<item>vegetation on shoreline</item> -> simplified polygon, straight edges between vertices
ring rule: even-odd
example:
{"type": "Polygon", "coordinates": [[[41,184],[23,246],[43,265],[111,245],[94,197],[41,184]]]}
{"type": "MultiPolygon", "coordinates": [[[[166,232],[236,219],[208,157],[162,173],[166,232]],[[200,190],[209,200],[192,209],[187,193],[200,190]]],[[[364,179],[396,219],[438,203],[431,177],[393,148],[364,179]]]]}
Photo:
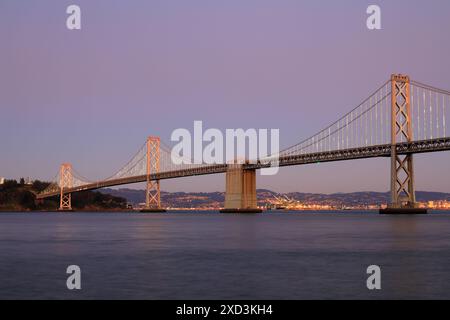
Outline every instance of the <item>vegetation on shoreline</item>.
{"type": "MultiPolygon", "coordinates": [[[[59,198],[58,196],[42,200],[36,200],[36,195],[47,187],[50,183],[37,180],[30,184],[26,184],[23,178],[19,182],[12,180],[6,180],[4,184],[0,185],[0,211],[53,211],[59,209],[59,198]]],[[[72,206],[74,210],[89,211],[109,210],[112,211],[117,211],[126,209],[127,202],[124,198],[91,191],[84,191],[72,195],[72,206]]]]}

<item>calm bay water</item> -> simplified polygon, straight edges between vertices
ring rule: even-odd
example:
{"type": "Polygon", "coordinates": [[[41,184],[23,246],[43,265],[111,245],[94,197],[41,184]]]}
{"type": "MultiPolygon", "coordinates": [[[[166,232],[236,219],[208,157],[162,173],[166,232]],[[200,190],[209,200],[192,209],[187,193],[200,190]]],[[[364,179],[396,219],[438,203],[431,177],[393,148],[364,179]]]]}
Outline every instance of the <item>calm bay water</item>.
{"type": "Polygon", "coordinates": [[[381,216],[375,213],[273,213],[254,215],[225,215],[214,213],[189,213],[160,214],[118,213],[0,213],[0,299],[62,299],[68,298],[91,299],[334,299],[426,298],[450,299],[450,214],[438,213],[425,216],[381,216]],[[369,291],[366,287],[366,267],[375,264],[382,268],[382,291],[369,291]],[[66,267],[74,264],[80,266],[82,274],[82,291],[69,291],[66,287],[66,267]]]}

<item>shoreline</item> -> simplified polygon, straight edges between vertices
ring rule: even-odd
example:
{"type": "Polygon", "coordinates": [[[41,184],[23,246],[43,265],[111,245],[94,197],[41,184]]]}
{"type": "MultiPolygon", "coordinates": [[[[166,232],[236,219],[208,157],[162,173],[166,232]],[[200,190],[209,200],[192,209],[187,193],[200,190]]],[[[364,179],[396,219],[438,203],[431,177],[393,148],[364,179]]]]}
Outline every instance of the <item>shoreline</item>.
{"type": "MultiPolygon", "coordinates": [[[[82,209],[84,210],[59,211],[61,210],[0,210],[0,214],[5,213],[59,213],[63,214],[76,213],[127,213],[146,214],[146,212],[141,212],[141,209],[131,210],[88,210],[82,209]]],[[[280,213],[354,213],[361,212],[374,213],[378,212],[378,209],[350,209],[352,210],[345,209],[313,210],[314,209],[308,210],[264,210],[255,214],[280,213]]],[[[192,213],[213,212],[221,213],[221,209],[166,209],[166,213],[174,213],[181,212],[185,213],[192,212],[192,213]]],[[[450,209],[427,209],[432,213],[450,213],[450,209]]]]}

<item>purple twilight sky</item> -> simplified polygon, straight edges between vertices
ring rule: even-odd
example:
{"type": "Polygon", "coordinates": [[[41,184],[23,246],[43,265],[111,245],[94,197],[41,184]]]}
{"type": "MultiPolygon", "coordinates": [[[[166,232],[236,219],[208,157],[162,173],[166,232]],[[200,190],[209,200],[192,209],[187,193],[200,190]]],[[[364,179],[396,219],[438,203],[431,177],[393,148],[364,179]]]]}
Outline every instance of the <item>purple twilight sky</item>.
{"type": "MultiPolygon", "coordinates": [[[[78,172],[93,180],[108,176],[127,162],[149,135],[158,135],[168,143],[175,128],[192,128],[194,120],[202,120],[206,128],[280,128],[281,147],[287,147],[315,133],[354,107],[393,73],[407,73],[414,79],[445,89],[450,89],[450,0],[418,1],[406,0],[378,1],[223,0],[131,1],[94,0],[48,1],[0,0],[0,175],[9,178],[27,177],[49,179],[55,175],[61,162],[71,162],[78,172]],[[66,7],[71,4],[80,5],[82,12],[82,31],[69,31],[66,27],[66,7]],[[366,28],[366,7],[376,3],[382,8],[382,30],[370,31],[366,28]]],[[[389,159],[373,159],[284,168],[275,177],[258,177],[258,187],[281,191],[320,192],[387,191],[389,187],[389,159]]],[[[450,153],[416,155],[416,182],[418,190],[450,192],[450,153]]],[[[165,180],[161,188],[171,191],[224,191],[224,175],[165,180]]]]}

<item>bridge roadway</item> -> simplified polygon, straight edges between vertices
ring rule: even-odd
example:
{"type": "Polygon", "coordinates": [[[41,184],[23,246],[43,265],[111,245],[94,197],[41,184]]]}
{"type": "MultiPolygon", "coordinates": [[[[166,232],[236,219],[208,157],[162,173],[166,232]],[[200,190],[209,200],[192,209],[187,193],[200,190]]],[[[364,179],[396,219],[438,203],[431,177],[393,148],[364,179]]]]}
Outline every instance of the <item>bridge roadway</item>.
{"type": "MultiPolygon", "coordinates": [[[[391,145],[389,144],[371,146],[314,153],[295,155],[281,156],[279,159],[279,167],[338,161],[382,157],[390,157],[391,153],[391,145]]],[[[400,143],[396,144],[397,153],[402,155],[407,154],[437,152],[450,150],[450,138],[437,138],[426,140],[400,143]]],[[[161,180],[192,176],[225,173],[227,170],[227,164],[219,164],[215,165],[206,165],[196,168],[184,169],[157,173],[149,175],[151,180],[161,180]]],[[[64,193],[71,193],[129,184],[143,182],[147,181],[147,175],[136,176],[96,182],[80,186],[65,189],[64,193]]],[[[258,169],[270,167],[270,164],[262,163],[256,163],[244,164],[244,169],[258,169]]],[[[37,199],[42,199],[58,195],[60,195],[60,190],[37,195],[37,199]]]]}

